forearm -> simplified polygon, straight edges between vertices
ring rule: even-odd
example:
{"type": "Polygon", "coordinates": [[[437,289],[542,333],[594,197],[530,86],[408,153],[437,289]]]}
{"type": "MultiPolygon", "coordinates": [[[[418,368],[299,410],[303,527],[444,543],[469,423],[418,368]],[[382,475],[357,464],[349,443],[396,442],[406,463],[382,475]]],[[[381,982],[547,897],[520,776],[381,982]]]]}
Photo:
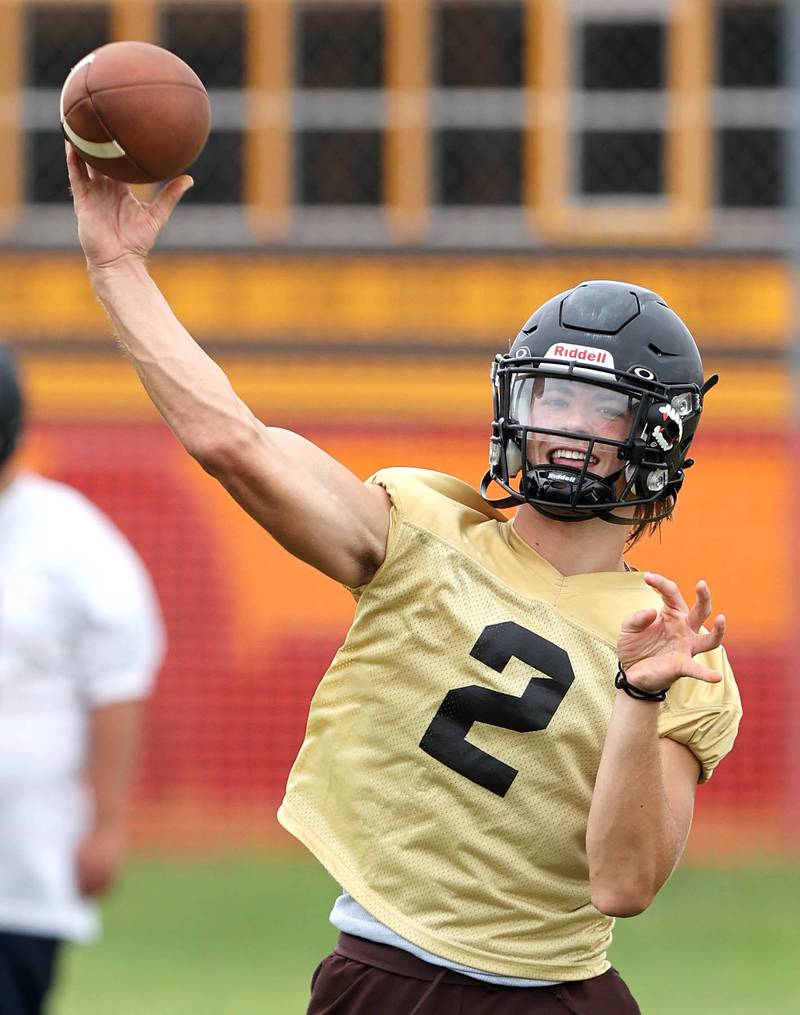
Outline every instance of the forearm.
{"type": "Polygon", "coordinates": [[[190,453],[199,453],[223,434],[233,440],[240,428],[249,426],[252,415],[236,395],[223,371],[201,348],[176,318],[165,298],[149,275],[145,264],[140,258],[126,257],[109,267],[90,269],[90,278],[95,291],[113,323],[119,344],[131,359],[148,394],[172,430],[190,453]]]}
{"type": "Polygon", "coordinates": [[[120,828],[125,824],[131,783],[138,746],[143,705],[138,701],[125,701],[92,709],[89,716],[90,736],[89,760],[86,771],[86,780],[92,797],[93,809],[93,824],[95,828],[120,828]]]}
{"type": "Polygon", "coordinates": [[[598,772],[589,815],[586,841],[593,903],[602,911],[615,915],[633,915],[646,907],[672,871],[682,848],[686,831],[671,809],[665,785],[657,726],[659,710],[658,703],[635,700],[618,691],[614,705],[598,772]]]}

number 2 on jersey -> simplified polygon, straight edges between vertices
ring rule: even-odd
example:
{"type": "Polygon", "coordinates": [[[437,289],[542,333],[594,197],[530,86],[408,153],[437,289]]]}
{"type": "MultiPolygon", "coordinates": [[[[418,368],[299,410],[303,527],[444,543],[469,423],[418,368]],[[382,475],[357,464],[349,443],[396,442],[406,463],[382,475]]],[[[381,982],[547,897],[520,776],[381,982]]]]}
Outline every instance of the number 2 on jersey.
{"type": "Polygon", "coordinates": [[[560,647],[514,622],[505,622],[485,627],[469,654],[501,674],[510,660],[516,658],[543,673],[545,677],[532,677],[521,696],[510,695],[477,685],[464,686],[448,692],[419,744],[422,750],[451,769],[501,797],[506,794],[517,774],[517,770],[466,741],[466,737],[475,721],[522,733],[545,730],[574,680],[574,673],[568,654],[560,647]]]}

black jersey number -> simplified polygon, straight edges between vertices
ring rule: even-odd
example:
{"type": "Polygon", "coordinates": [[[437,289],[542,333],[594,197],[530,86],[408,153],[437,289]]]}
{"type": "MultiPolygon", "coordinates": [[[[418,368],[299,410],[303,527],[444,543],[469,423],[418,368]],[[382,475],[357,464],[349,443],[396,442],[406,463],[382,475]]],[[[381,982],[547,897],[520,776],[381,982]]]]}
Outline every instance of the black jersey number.
{"type": "Polygon", "coordinates": [[[451,769],[499,796],[505,796],[517,774],[517,770],[466,741],[466,736],[475,721],[522,733],[545,730],[574,680],[574,672],[568,655],[562,648],[514,622],[505,622],[485,627],[469,654],[500,674],[513,657],[543,672],[547,677],[532,677],[522,695],[518,697],[475,685],[460,687],[448,692],[420,742],[422,750],[451,769]]]}

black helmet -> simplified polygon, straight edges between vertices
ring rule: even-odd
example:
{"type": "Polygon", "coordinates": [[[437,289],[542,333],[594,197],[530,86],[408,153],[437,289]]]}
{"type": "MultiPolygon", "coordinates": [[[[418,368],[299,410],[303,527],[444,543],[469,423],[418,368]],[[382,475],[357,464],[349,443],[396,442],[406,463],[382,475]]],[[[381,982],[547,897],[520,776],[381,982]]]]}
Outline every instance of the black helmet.
{"type": "Polygon", "coordinates": [[[492,366],[494,409],[489,468],[480,487],[484,497],[492,480],[508,495],[491,503],[502,507],[528,503],[547,516],[568,522],[598,517],[625,525],[645,524],[669,515],[691,460],[686,456],[702,410],[703,396],[719,380],[715,375],[704,382],[700,354],[689,330],[659,295],[641,287],[617,281],[588,281],[549,300],[530,317],[505,355],[498,355],[492,366]],[[655,505],[648,510],[615,514],[615,509],[655,505]],[[519,474],[518,488],[510,483],[519,474]]]}
{"type": "Polygon", "coordinates": [[[0,344],[0,468],[4,465],[16,447],[22,429],[23,409],[23,401],[13,355],[8,347],[0,344]]]}

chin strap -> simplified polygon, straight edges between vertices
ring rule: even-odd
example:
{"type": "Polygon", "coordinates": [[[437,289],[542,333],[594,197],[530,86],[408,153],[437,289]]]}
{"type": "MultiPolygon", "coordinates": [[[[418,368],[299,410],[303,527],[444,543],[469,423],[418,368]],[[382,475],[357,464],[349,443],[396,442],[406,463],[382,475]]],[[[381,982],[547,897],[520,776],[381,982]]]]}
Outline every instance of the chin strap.
{"type": "Polygon", "coordinates": [[[510,494],[504,498],[498,499],[492,499],[488,494],[488,489],[494,479],[490,470],[488,470],[481,481],[480,488],[480,493],[484,500],[493,507],[502,508],[518,506],[527,502],[519,494],[515,495],[510,494]]]}

